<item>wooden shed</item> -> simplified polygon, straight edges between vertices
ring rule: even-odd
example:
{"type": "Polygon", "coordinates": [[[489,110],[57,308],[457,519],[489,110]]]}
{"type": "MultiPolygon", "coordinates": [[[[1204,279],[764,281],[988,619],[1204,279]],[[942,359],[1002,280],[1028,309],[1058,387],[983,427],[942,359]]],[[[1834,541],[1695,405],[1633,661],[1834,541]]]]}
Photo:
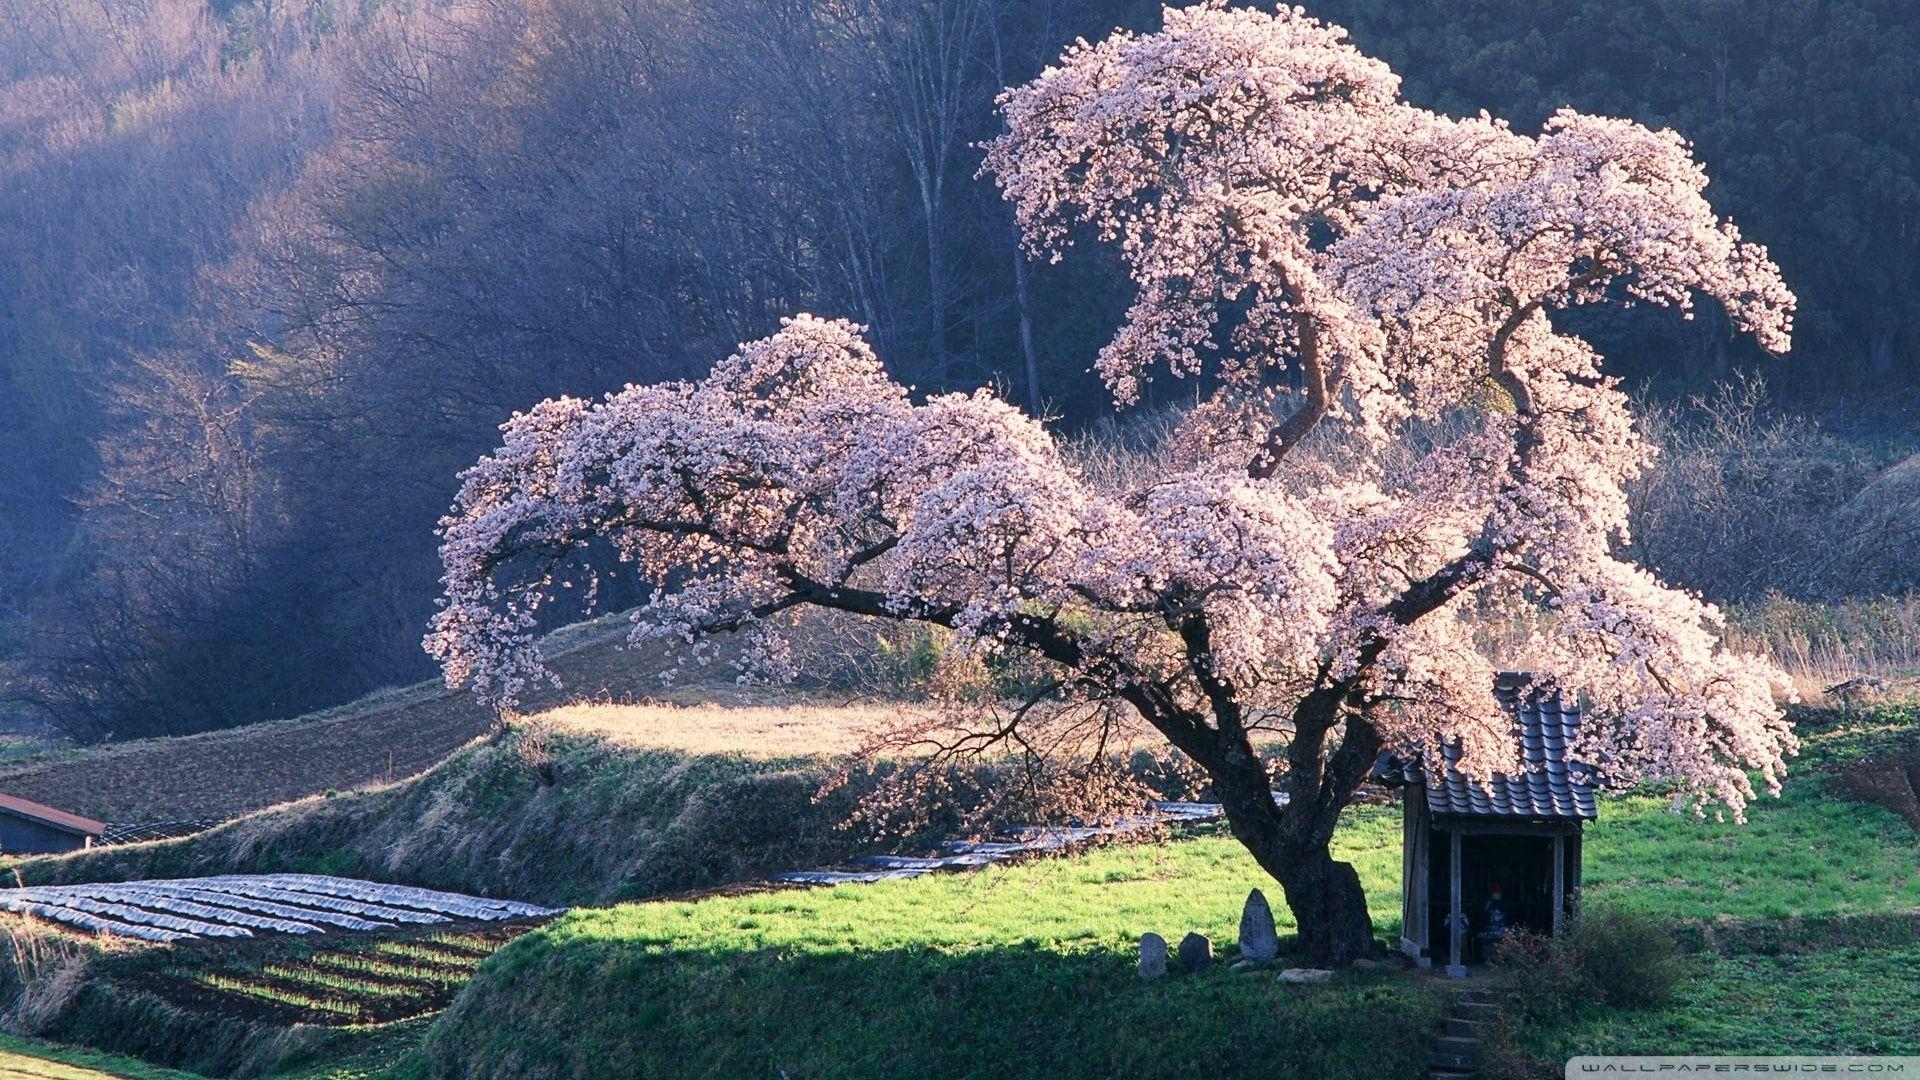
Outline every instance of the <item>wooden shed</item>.
{"type": "Polygon", "coordinates": [[[1512,718],[1526,770],[1516,775],[1497,775],[1483,789],[1457,771],[1458,748],[1447,748],[1443,768],[1431,771],[1421,760],[1384,756],[1374,772],[1377,779],[1403,788],[1404,821],[1402,949],[1423,966],[1444,963],[1450,975],[1464,975],[1468,964],[1485,962],[1501,924],[1555,934],[1577,906],[1581,872],[1582,829],[1597,813],[1592,771],[1568,756],[1580,723],[1578,705],[1564,701],[1557,691],[1541,691],[1525,673],[1500,673],[1494,694],[1512,718]]]}
{"type": "Polygon", "coordinates": [[[56,853],[88,848],[100,839],[106,828],[104,823],[7,794],[0,794],[0,855],[56,853]]]}

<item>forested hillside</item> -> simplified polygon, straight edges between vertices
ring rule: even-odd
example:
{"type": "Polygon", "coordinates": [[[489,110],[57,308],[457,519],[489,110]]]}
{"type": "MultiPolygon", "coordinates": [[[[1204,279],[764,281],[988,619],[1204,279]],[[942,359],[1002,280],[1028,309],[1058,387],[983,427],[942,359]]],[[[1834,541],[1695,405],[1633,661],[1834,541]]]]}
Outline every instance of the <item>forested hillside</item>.
{"type": "MultiPolygon", "coordinates": [[[[1776,383],[1801,393],[1912,383],[1920,377],[1914,321],[1920,305],[1920,144],[1910,118],[1920,99],[1920,9],[1898,0],[1471,0],[1328,0],[1311,6],[1317,16],[1348,26],[1361,47],[1385,57],[1407,80],[1409,95],[1446,112],[1486,110],[1529,128],[1563,105],[1681,131],[1712,169],[1714,202],[1777,257],[1801,300],[1793,361],[1773,374],[1776,383]]],[[[1623,371],[1646,377],[1677,363],[1691,377],[1724,376],[1733,362],[1724,325],[1708,315],[1694,332],[1642,353],[1615,350],[1623,371]]]]}
{"type": "MultiPolygon", "coordinates": [[[[1108,416],[1107,398],[1086,370],[1130,297],[1124,276],[1097,255],[1048,266],[1019,256],[1010,210],[977,171],[997,88],[1027,80],[1072,37],[1158,23],[1158,5],[1137,0],[245,0],[22,0],[0,24],[0,654],[10,695],[87,739],[189,731],[297,713],[430,672],[419,643],[437,591],[433,528],[463,467],[492,444],[509,414],[557,393],[597,395],[629,383],[692,376],[797,309],[861,320],[898,376],[922,390],[993,385],[1027,407],[1088,427],[1108,416]]],[[[1671,397],[1756,369],[1795,410],[1910,399],[1920,381],[1916,98],[1920,98],[1920,12],[1899,0],[1327,0],[1310,6],[1407,74],[1413,99],[1453,113],[1487,109],[1529,129],[1561,104],[1675,127],[1696,142],[1718,206],[1771,247],[1802,302],[1795,353],[1768,363],[1735,344],[1720,312],[1612,321],[1596,335],[1620,372],[1671,397]]],[[[1778,587],[1828,596],[1853,588],[1845,577],[1750,581],[1745,566],[1686,583],[1741,598],[1778,587]]],[[[1883,479],[1869,460],[1850,471],[1801,470],[1805,515],[1883,479]]],[[[1799,461],[1853,460],[1810,437],[1789,443],[1799,461]]],[[[1191,388],[1161,386],[1144,407],[1176,405],[1191,388]]],[[[1671,565],[1707,568],[1691,542],[1671,565]]],[[[1869,582],[1872,592],[1903,587],[1892,569],[1869,582]]]]}

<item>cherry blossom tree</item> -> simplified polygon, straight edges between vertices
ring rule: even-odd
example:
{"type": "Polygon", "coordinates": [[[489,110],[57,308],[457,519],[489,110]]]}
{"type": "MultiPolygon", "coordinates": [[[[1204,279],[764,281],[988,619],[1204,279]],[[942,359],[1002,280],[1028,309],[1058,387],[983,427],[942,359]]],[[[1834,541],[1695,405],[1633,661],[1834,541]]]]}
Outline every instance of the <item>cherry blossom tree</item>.
{"type": "Polygon", "coordinates": [[[1116,490],[1083,477],[1042,423],[984,391],[918,400],[889,377],[854,325],[799,315],[694,382],[630,387],[599,402],[553,399],[504,424],[504,445],[470,469],[444,528],[445,602],[427,642],[449,679],[505,706],[544,671],[534,637],[538,608],[571,579],[574,557],[600,543],[659,585],[633,632],[710,650],[714,633],[744,632],[753,669],[777,675],[790,666],[779,616],[802,605],[943,626],[967,649],[1033,656],[1056,673],[1054,697],[1125,710],[1198,765],[1223,803],[1232,832],[1283,888],[1311,963],[1344,964],[1374,946],[1358,875],[1329,853],[1336,824],[1379,755],[1459,746],[1472,776],[1515,767],[1508,722],[1492,696],[1494,659],[1475,630],[1490,618],[1529,625],[1528,667],[1587,706],[1581,755],[1613,783],[1658,777],[1740,816],[1760,781],[1774,792],[1796,742],[1774,701],[1787,682],[1767,661],[1722,647],[1716,610],[1617,555],[1628,534],[1623,485],[1649,463],[1625,396],[1588,345],[1560,324],[1574,305],[1715,303],[1770,351],[1787,349],[1793,300],[1763,249],[1745,242],[1702,198],[1708,179],[1678,134],[1565,111],[1528,135],[1490,117],[1451,119],[1404,103],[1391,70],[1297,10],[1265,14],[1212,3],[1166,12],[1162,31],[1073,45],[1055,66],[1000,99],[1007,126],[985,155],[1036,254],[1057,259],[1080,237],[1118,245],[1138,295],[1097,366],[1123,407],[1154,377],[1205,377],[1208,396],[1185,416],[1158,465],[1116,490]],[[1387,467],[1387,448],[1416,428],[1425,449],[1411,466],[1387,467]]]}

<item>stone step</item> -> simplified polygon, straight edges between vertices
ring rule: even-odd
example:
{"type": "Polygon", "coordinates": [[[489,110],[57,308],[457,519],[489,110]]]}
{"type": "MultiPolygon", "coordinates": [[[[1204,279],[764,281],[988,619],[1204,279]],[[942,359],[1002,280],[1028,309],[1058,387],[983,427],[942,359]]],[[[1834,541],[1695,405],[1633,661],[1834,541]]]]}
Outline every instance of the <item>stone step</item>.
{"type": "Polygon", "coordinates": [[[1499,1013],[1499,1007],[1493,1004],[1471,1003],[1456,1004],[1452,1011],[1453,1017],[1470,1021],[1489,1022],[1497,1020],[1499,1013]]]}
{"type": "Polygon", "coordinates": [[[1480,1038],[1499,1017],[1498,997],[1493,991],[1480,989],[1455,990],[1451,1014],[1445,1019],[1441,1035],[1435,1039],[1428,1060],[1428,1080],[1460,1080],[1477,1075],[1480,1062],[1480,1038]]]}

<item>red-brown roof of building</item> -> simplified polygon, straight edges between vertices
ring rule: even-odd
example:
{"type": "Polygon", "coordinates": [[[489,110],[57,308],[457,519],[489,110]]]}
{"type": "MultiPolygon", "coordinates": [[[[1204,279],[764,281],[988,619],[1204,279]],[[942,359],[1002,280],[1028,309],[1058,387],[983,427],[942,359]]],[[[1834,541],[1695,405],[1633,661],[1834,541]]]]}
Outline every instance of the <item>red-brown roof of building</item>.
{"type": "Polygon", "coordinates": [[[105,831],[106,825],[95,820],[47,806],[16,796],[0,793],[0,812],[9,813],[24,817],[64,830],[97,837],[105,831]]]}

